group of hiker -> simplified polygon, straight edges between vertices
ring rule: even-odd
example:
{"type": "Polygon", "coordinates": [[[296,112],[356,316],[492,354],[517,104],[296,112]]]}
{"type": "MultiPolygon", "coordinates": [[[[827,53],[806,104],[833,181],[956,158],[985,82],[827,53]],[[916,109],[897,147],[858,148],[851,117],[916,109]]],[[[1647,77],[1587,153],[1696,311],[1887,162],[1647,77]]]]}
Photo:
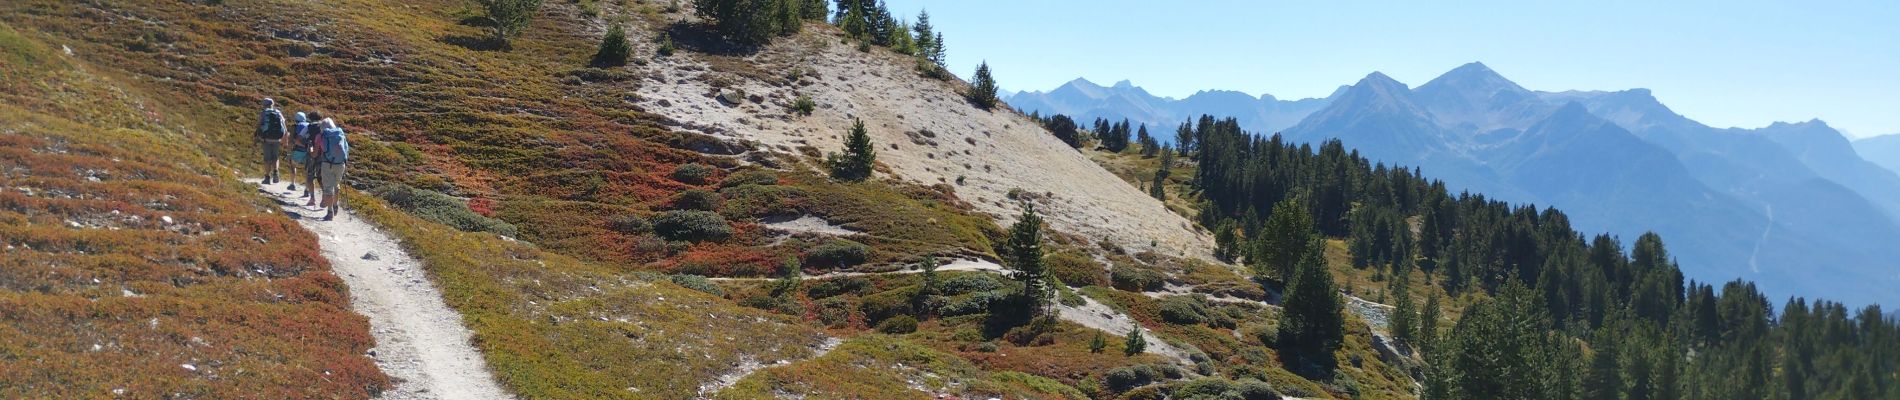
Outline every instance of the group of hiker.
{"type": "Polygon", "coordinates": [[[345,167],[349,160],[349,144],[344,131],[332,118],[327,118],[319,112],[298,112],[294,114],[294,123],[288,123],[273,99],[266,98],[254,136],[262,151],[264,170],[263,185],[281,183],[279,172],[280,157],[287,149],[289,157],[289,168],[292,179],[289,189],[294,193],[297,189],[296,180],[301,169],[304,186],[302,197],[309,199],[303,207],[320,207],[327,212],[321,219],[330,222],[339,211],[339,189],[345,167]]]}

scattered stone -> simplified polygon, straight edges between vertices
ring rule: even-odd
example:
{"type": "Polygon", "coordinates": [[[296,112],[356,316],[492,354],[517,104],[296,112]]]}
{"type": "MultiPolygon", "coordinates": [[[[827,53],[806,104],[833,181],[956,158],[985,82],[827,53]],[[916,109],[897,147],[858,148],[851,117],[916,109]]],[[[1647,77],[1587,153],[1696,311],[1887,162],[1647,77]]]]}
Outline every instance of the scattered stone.
{"type": "Polygon", "coordinates": [[[379,256],[372,252],[366,252],[360,259],[374,261],[380,260],[379,256]]]}

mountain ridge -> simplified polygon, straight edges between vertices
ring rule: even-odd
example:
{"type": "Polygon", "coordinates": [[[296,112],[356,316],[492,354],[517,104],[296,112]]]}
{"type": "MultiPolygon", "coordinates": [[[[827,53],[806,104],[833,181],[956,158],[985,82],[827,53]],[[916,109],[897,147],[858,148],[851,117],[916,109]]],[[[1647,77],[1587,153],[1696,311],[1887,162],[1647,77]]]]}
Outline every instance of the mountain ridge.
{"type": "MultiPolygon", "coordinates": [[[[1878,270],[1895,268],[1891,252],[1879,249],[1878,240],[1900,240],[1900,177],[1859,155],[1866,145],[1851,142],[1820,120],[1776,124],[1754,129],[1714,129],[1673,111],[1648,89],[1548,92],[1525,89],[1482,62],[1465,63],[1413,89],[1378,71],[1342,88],[1282,132],[1291,142],[1340,139],[1373,159],[1420,167],[1458,187],[1506,199],[1556,205],[1572,212],[1580,228],[1614,232],[1627,238],[1651,229],[1701,245],[1684,248],[1686,269],[1706,278],[1744,277],[1815,268],[1878,270]],[[1609,169],[1605,174],[1565,175],[1562,168],[1609,169]],[[1581,186],[1603,191],[1597,199],[1577,191],[1581,186]],[[1823,254],[1818,262],[1795,254],[1823,254]],[[1589,134],[1558,140],[1550,135],[1589,134]]],[[[1228,94],[1225,104],[1196,104],[1207,110],[1236,109],[1240,98],[1228,94]]],[[[1811,288],[1799,290],[1766,283],[1775,293],[1826,293],[1811,288]]],[[[1778,281],[1827,286],[1808,276],[1792,276],[1778,281]]],[[[1089,115],[1117,120],[1112,107],[1097,107],[1089,115]]],[[[1029,111],[1043,106],[1033,99],[1017,106],[1029,111]]],[[[1890,274],[1848,274],[1891,281],[1890,274]]],[[[1852,300],[1865,304],[1877,296],[1852,300]]]]}

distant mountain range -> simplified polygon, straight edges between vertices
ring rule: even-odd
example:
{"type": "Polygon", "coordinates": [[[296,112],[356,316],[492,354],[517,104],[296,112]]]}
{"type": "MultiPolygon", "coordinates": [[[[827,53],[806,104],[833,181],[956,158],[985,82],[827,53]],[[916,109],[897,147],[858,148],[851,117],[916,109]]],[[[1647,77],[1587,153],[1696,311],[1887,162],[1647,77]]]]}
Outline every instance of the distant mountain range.
{"type": "Polygon", "coordinates": [[[1328,99],[1279,100],[1270,95],[1256,97],[1241,92],[1213,90],[1199,92],[1182,99],[1155,96],[1125,80],[1107,88],[1084,79],[1078,78],[1048,92],[1010,92],[1003,97],[1009,104],[1026,112],[1040,110],[1045,113],[1053,112],[1067,115],[1083,123],[1099,118],[1119,120],[1128,119],[1134,125],[1147,125],[1165,141],[1171,141],[1173,129],[1183,122],[1203,114],[1235,117],[1245,129],[1255,132],[1275,132],[1298,123],[1304,117],[1326,106],[1328,99]]]}
{"type": "Polygon", "coordinates": [[[1863,158],[1892,171],[1900,174],[1900,133],[1867,138],[1855,141],[1853,145],[1863,158]]]}
{"type": "Polygon", "coordinates": [[[1554,206],[1566,212],[1580,231],[1613,233],[1628,243],[1645,230],[1662,233],[1688,276],[1705,282],[1747,277],[1775,296],[1827,297],[1855,304],[1900,302],[1900,223],[1900,175],[1893,164],[1900,160],[1900,137],[1872,138],[1855,144],[1823,122],[1777,123],[1760,129],[1712,128],[1675,113],[1645,90],[1544,92],[1525,89],[1478,62],[1457,68],[1414,89],[1377,72],[1324,98],[1287,101],[1209,90],[1181,100],[1153,96],[1125,81],[1106,88],[1078,79],[1049,92],[1020,92],[1006,100],[1025,111],[1068,114],[1086,120],[1099,117],[1171,127],[1198,115],[1235,116],[1255,132],[1279,132],[1292,141],[1316,142],[1336,138],[1374,160],[1423,168],[1427,176],[1445,180],[1449,186],[1508,201],[1554,206]]]}

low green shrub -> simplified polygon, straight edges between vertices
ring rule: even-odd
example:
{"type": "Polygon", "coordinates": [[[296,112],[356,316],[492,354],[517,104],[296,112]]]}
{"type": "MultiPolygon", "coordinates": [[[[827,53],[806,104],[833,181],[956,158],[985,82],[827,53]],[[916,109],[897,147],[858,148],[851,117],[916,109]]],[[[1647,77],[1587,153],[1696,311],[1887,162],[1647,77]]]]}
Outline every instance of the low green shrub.
{"type": "Polygon", "coordinates": [[[1206,304],[1198,298],[1191,296],[1171,296],[1160,301],[1160,316],[1167,322],[1180,325],[1196,325],[1210,321],[1209,310],[1206,304]]]}
{"type": "Polygon", "coordinates": [[[944,280],[940,283],[939,290],[943,295],[954,295],[1000,290],[1004,285],[1000,279],[990,274],[960,274],[944,280]]]}
{"type": "Polygon", "coordinates": [[[1159,376],[1155,370],[1148,365],[1134,365],[1114,368],[1107,371],[1102,376],[1104,384],[1110,389],[1117,392],[1125,392],[1136,387],[1147,385],[1154,382],[1159,376]]]}
{"type": "Polygon", "coordinates": [[[724,200],[719,194],[701,189],[689,189],[676,194],[669,202],[670,207],[677,210],[717,211],[724,200]]]}
{"type": "Polygon", "coordinates": [[[662,213],[652,221],[652,227],[655,233],[670,240],[694,242],[705,241],[716,241],[726,239],[732,235],[733,229],[722,215],[707,211],[684,210],[675,210],[662,213]]]}
{"type": "Polygon", "coordinates": [[[1157,271],[1126,265],[1118,264],[1110,270],[1110,279],[1114,287],[1121,290],[1137,292],[1160,290],[1164,287],[1165,277],[1157,271]]]}
{"type": "Polygon", "coordinates": [[[651,231],[652,226],[646,219],[636,215],[627,214],[610,217],[608,223],[608,228],[613,231],[625,234],[634,235],[647,233],[651,231]]]}
{"type": "Polygon", "coordinates": [[[751,184],[762,185],[774,185],[778,183],[779,177],[774,173],[770,171],[760,170],[747,170],[734,173],[729,175],[718,184],[722,188],[728,188],[751,184]]]}
{"type": "Polygon", "coordinates": [[[725,296],[724,291],[705,277],[704,276],[688,274],[677,274],[669,276],[670,281],[680,286],[718,296],[725,296]]]}
{"type": "Polygon", "coordinates": [[[818,268],[841,268],[854,266],[865,263],[870,257],[872,249],[864,244],[844,239],[835,239],[813,248],[806,253],[805,265],[818,268]]]}
{"type": "Polygon", "coordinates": [[[911,333],[916,331],[918,322],[914,317],[907,315],[900,315],[886,319],[876,327],[879,332],[890,334],[902,334],[911,333]]]}
{"type": "Polygon", "coordinates": [[[808,96],[801,94],[796,98],[791,105],[792,112],[802,116],[810,116],[815,111],[816,103],[808,96]]]}
{"type": "Polygon", "coordinates": [[[465,201],[438,192],[416,188],[398,183],[388,183],[371,190],[370,193],[411,214],[427,220],[470,232],[489,232],[509,237],[518,236],[517,228],[513,225],[498,219],[483,216],[470,209],[465,201]]]}
{"type": "Polygon", "coordinates": [[[1050,275],[1059,279],[1063,282],[1080,287],[1093,285],[1098,286],[1110,284],[1108,271],[1087,255],[1080,252],[1069,251],[1052,254],[1044,257],[1044,264],[1050,275]]]}
{"type": "Polygon", "coordinates": [[[697,185],[707,183],[707,180],[715,173],[716,169],[706,164],[694,163],[688,163],[676,167],[671,176],[674,180],[684,183],[697,185]]]}

